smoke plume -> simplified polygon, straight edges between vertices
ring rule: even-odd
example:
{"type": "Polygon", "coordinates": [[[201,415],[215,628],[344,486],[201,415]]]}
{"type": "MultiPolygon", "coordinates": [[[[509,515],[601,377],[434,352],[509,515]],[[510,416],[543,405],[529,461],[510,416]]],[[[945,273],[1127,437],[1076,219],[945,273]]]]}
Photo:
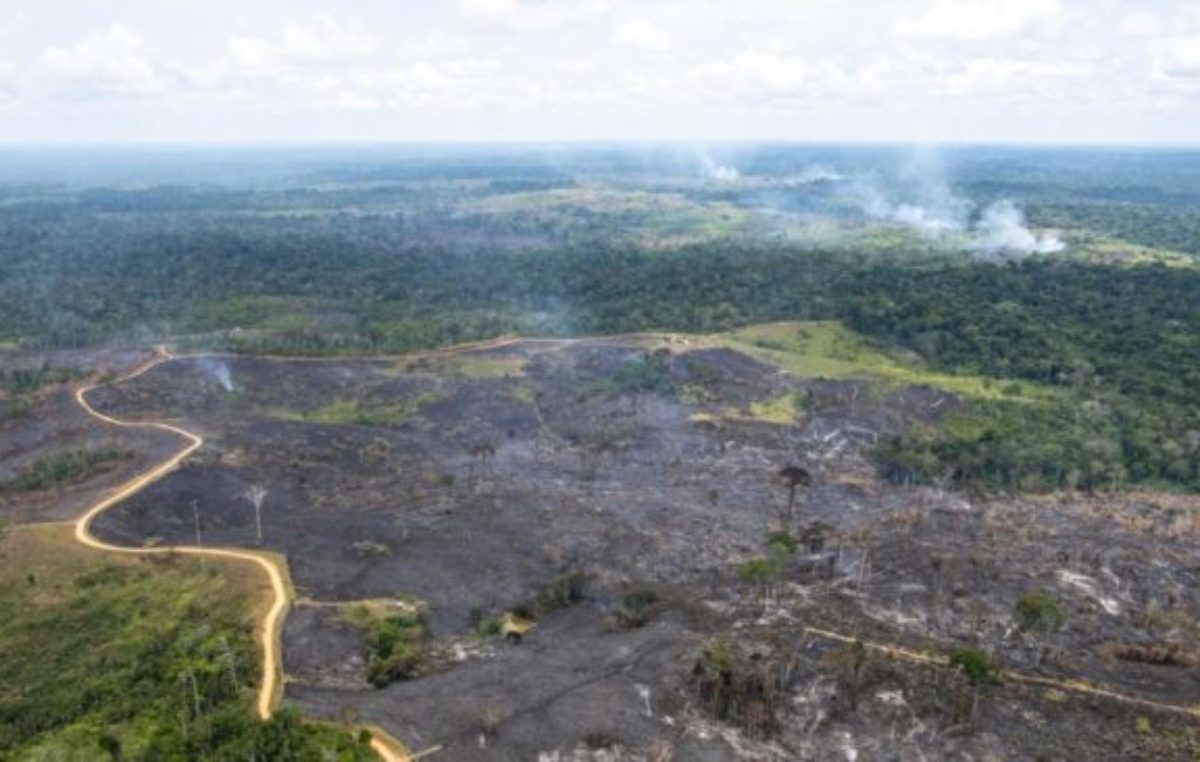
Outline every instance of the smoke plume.
{"type": "Polygon", "coordinates": [[[977,250],[990,255],[1016,254],[1025,255],[1057,253],[1065,249],[1065,244],[1054,231],[1036,234],[1027,227],[1023,212],[1010,200],[1002,200],[992,204],[984,210],[975,228],[975,246],[977,250]]]}
{"type": "Polygon", "coordinates": [[[716,162],[705,151],[699,151],[698,154],[702,169],[706,178],[719,183],[730,183],[738,181],[741,176],[739,170],[734,167],[725,165],[720,165],[716,162]]]}
{"type": "Polygon", "coordinates": [[[1055,231],[1036,233],[1028,227],[1023,211],[1010,199],[1000,199],[979,210],[974,202],[953,192],[945,183],[928,178],[906,184],[894,183],[889,187],[875,177],[855,177],[846,179],[842,197],[860,208],[867,217],[909,229],[935,241],[963,245],[973,251],[993,257],[1019,257],[1060,252],[1067,247],[1055,231]]]}
{"type": "Polygon", "coordinates": [[[222,361],[211,358],[202,358],[198,364],[200,369],[224,390],[230,393],[236,389],[232,378],[232,373],[228,364],[222,361]]]}

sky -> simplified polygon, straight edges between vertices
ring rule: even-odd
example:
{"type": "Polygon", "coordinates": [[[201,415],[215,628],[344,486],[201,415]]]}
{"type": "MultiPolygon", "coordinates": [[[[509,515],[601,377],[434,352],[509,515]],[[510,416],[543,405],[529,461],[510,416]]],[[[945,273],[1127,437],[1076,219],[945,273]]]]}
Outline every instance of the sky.
{"type": "Polygon", "coordinates": [[[260,143],[461,141],[651,141],[674,140],[1200,145],[1200,0],[442,0],[357,0],[353,3],[316,0],[0,0],[0,143],[260,143]]]}

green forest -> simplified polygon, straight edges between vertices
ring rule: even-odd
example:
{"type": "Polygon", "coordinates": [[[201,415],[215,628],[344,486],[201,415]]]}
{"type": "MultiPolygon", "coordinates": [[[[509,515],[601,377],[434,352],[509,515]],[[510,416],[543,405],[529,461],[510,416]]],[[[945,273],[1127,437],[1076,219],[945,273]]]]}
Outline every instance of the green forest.
{"type": "MultiPolygon", "coordinates": [[[[760,182],[751,193],[675,178],[650,183],[620,156],[596,152],[550,171],[513,156],[417,166],[402,162],[334,169],[317,165],[276,184],[154,186],[150,189],[10,187],[0,210],[0,346],[42,348],[174,341],[185,347],[296,354],[398,352],[508,334],[579,335],[651,330],[712,333],[768,320],[837,320],[889,351],[905,351],[932,370],[1049,385],[1059,392],[1051,399],[981,401],[937,431],[913,431],[880,446],[880,467],[890,478],[992,489],[1111,488],[1145,485],[1200,487],[1200,273],[1191,257],[1200,250],[1193,157],[974,152],[950,157],[960,181],[951,190],[983,201],[1006,193],[1025,204],[1031,222],[1061,229],[1069,247],[1059,255],[978,257],[870,220],[848,219],[857,243],[799,240],[763,230],[770,220],[859,214],[844,190],[760,182]]],[[[796,165],[805,159],[782,150],[754,155],[763,168],[796,165]]],[[[882,159],[845,150],[817,158],[843,165],[882,159]]],[[[10,390],[38,386],[37,372],[3,378],[10,390]]]]}

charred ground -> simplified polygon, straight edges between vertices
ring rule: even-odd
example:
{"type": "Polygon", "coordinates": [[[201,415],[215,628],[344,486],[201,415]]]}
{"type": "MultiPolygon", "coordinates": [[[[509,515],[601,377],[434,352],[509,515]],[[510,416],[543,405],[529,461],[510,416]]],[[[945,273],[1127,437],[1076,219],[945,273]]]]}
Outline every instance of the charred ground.
{"type": "Polygon", "coordinates": [[[593,341],[517,341],[490,349],[390,359],[303,361],[224,357],[183,358],[94,396],[95,405],[119,418],[174,419],[206,436],[209,445],[174,474],[97,521],[97,534],[122,543],[195,542],[217,545],[258,544],[249,486],[263,485],[263,545],[286,554],[300,601],[285,630],[289,699],[306,712],[337,719],[353,714],[378,723],[418,748],[440,744],[453,759],[595,758],[616,747],[633,759],[823,758],[993,755],[1005,758],[1187,758],[1197,750],[1194,724],[1179,713],[1009,679],[969,681],[960,670],[894,660],[806,628],[936,653],[976,647],[1002,668],[1102,682],[1119,692],[1167,704],[1189,704],[1197,667],[1195,502],[1175,495],[991,498],[895,486],[881,479],[872,453],[881,436],[930,427],[974,403],[959,393],[865,376],[824,379],[724,340],[645,336],[593,341]],[[404,679],[376,689],[366,680],[387,620],[410,616],[423,621],[404,679]],[[1022,629],[1014,612],[1022,597],[1044,591],[1064,618],[1062,627],[1022,629]],[[789,509],[788,466],[804,468],[813,477],[789,509]],[[538,620],[517,645],[512,623],[538,620]]]}

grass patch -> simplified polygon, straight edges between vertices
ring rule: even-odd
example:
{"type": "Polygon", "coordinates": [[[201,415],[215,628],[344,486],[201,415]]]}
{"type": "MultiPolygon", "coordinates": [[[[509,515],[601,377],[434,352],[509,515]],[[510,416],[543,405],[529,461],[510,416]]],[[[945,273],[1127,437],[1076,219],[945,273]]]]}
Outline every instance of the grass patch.
{"type": "Polygon", "coordinates": [[[411,419],[422,406],[441,400],[442,396],[433,392],[422,392],[412,397],[396,403],[384,404],[367,403],[356,399],[336,400],[323,407],[310,411],[298,411],[285,408],[268,408],[263,412],[268,416],[283,420],[334,425],[348,425],[394,427],[411,419]]]}
{"type": "Polygon", "coordinates": [[[789,393],[775,399],[751,402],[747,408],[726,407],[715,411],[700,411],[690,415],[689,419],[692,423],[719,426],[725,422],[741,422],[754,421],[783,426],[793,425],[802,420],[805,412],[801,397],[796,393],[789,393]]]}
{"type": "Polygon", "coordinates": [[[491,379],[523,376],[525,372],[526,359],[519,357],[498,357],[461,355],[452,359],[446,369],[451,373],[473,379],[491,379]]]}
{"type": "MultiPolygon", "coordinates": [[[[755,325],[713,337],[717,343],[733,348],[781,368],[799,377],[842,378],[869,376],[899,385],[924,385],[938,387],[971,399],[1012,399],[1013,388],[982,376],[956,375],[927,370],[914,358],[888,351],[835,321],[787,322],[755,325]]],[[[1020,393],[1027,398],[1045,398],[1055,395],[1051,389],[1026,381],[1019,386],[1020,393]]]]}
{"type": "Polygon", "coordinates": [[[797,402],[796,394],[787,394],[774,400],[750,403],[750,409],[751,417],[758,420],[779,425],[791,425],[797,422],[803,415],[803,409],[797,402]]]}
{"type": "Polygon", "coordinates": [[[1196,257],[1182,252],[1142,245],[1086,231],[1081,230],[1072,232],[1069,236],[1073,255],[1084,261],[1133,265],[1140,264],[1160,264],[1170,267],[1197,268],[1196,257]]]}

